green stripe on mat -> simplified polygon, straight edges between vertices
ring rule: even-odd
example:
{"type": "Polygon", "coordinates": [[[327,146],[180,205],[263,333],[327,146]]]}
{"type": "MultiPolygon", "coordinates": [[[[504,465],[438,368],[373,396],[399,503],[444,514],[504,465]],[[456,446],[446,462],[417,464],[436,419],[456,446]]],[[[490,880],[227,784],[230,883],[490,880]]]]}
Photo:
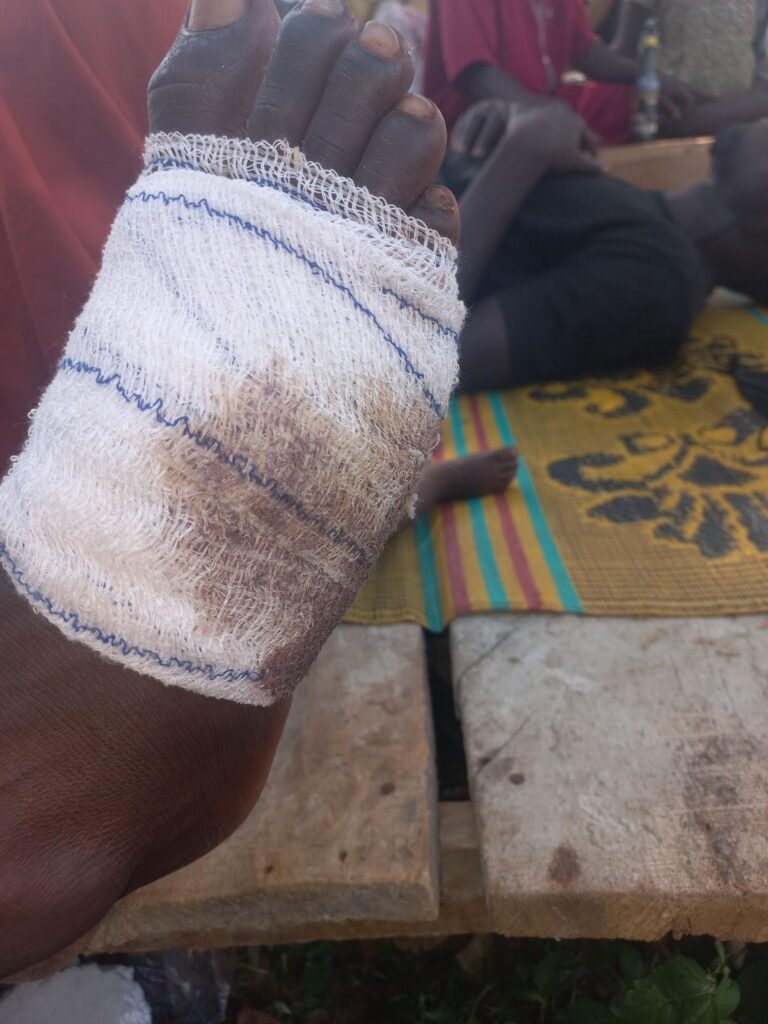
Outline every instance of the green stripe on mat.
{"type": "MultiPolygon", "coordinates": [[[[560,554],[559,549],[549,527],[548,522],[524,458],[520,456],[518,472],[518,485],[523,496],[538,541],[565,612],[583,613],[583,606],[560,554]]],[[[491,392],[489,398],[498,430],[504,445],[518,447],[499,392],[491,392]]]]}
{"type": "Polygon", "coordinates": [[[441,632],[445,627],[444,615],[440,598],[437,568],[434,548],[432,540],[429,517],[425,515],[417,519],[415,523],[415,530],[417,550],[422,581],[423,598],[428,629],[433,632],[441,632]]]}
{"type": "MultiPolygon", "coordinates": [[[[491,539],[489,534],[481,499],[474,498],[468,501],[474,539],[479,562],[491,605],[494,610],[509,609],[510,603],[500,576],[491,539]]],[[[467,447],[457,401],[453,400],[450,407],[450,415],[457,455],[462,456],[467,454],[467,447]]]]}

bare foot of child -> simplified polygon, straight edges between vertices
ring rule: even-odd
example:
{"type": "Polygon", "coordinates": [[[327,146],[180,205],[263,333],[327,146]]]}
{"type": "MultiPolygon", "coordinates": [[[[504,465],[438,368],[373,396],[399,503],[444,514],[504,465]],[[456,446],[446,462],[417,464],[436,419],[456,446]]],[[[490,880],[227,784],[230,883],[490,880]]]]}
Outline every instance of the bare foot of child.
{"type": "Polygon", "coordinates": [[[429,512],[436,504],[486,496],[504,491],[516,476],[519,462],[517,448],[505,447],[486,452],[475,454],[444,462],[433,462],[426,468],[417,492],[416,516],[429,512]]]}

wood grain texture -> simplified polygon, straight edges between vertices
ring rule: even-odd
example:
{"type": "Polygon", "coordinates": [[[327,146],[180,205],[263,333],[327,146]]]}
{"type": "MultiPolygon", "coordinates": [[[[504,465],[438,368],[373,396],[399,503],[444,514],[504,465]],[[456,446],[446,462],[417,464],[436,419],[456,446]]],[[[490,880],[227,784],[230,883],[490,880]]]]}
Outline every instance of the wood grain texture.
{"type": "Polygon", "coordinates": [[[89,940],[88,951],[164,948],[176,944],[201,947],[255,941],[258,934],[293,935],[309,924],[333,929],[351,921],[429,921],[438,918],[438,827],[431,716],[421,630],[412,624],[393,627],[341,627],[332,637],[297,695],[267,788],[248,819],[227,842],[202,859],[120,901],[89,940]]]}
{"type": "Polygon", "coordinates": [[[591,619],[555,616],[496,615],[460,619],[451,627],[453,659],[492,928],[508,935],[653,940],[670,931],[758,941],[768,940],[768,618],[685,620],[591,619]]]}
{"type": "MultiPolygon", "coordinates": [[[[287,922],[264,929],[259,918],[238,923],[220,914],[212,915],[206,911],[179,924],[175,913],[164,928],[154,927],[151,936],[141,925],[141,917],[169,916],[167,904],[152,905],[151,900],[137,910],[134,929],[130,936],[112,935],[117,945],[105,945],[106,935],[94,935],[94,941],[100,951],[147,951],[175,946],[206,949],[244,945],[300,943],[322,940],[332,941],[407,937],[432,937],[488,933],[491,929],[485,900],[473,808],[469,802],[439,804],[439,872],[440,882],[439,913],[437,917],[418,920],[362,919],[309,919],[292,923],[287,922]]],[[[39,969],[22,980],[33,980],[51,973],[63,964],[57,962],[51,969],[39,969]]]]}

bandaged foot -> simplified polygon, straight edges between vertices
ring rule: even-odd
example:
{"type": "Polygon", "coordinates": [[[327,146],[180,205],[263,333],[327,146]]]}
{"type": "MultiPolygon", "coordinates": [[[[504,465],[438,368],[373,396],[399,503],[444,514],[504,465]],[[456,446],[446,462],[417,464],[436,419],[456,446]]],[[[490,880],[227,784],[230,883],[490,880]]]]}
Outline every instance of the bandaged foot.
{"type": "Polygon", "coordinates": [[[338,610],[354,589],[341,570],[362,576],[399,504],[403,505],[440,417],[423,390],[441,404],[452,373],[452,339],[437,328],[460,316],[450,283],[450,247],[403,215],[405,210],[455,242],[459,224],[452,196],[428,185],[442,156],[444,129],[433,108],[406,97],[411,61],[389,29],[370,29],[363,46],[352,20],[332,0],[305,6],[285,22],[265,77],[278,23],[272,0],[193,0],[190,19],[149,91],[153,141],[149,168],[120,213],[101,277],[51,391],[36,416],[33,438],[2,493],[6,563],[0,582],[0,977],[51,956],[84,936],[119,897],[203,855],[237,827],[260,794],[290,705],[290,697],[263,707],[298,677],[335,614],[313,605],[324,579],[327,599],[338,610]],[[352,300],[350,293],[374,314],[421,379],[352,300]],[[168,139],[173,134],[257,139],[236,144],[168,139]],[[337,177],[308,166],[310,159],[337,173],[337,177]],[[447,287],[445,307],[429,308],[447,287]],[[366,196],[364,187],[402,212],[366,196]],[[384,287],[412,303],[402,306],[384,287]]]}
{"type": "Polygon", "coordinates": [[[316,43],[300,67],[274,59],[252,103],[253,68],[244,60],[257,9],[250,4],[232,30],[233,62],[244,68],[214,99],[228,106],[223,123],[209,98],[192,106],[182,91],[209,87],[200,73],[208,32],[185,31],[154,81],[150,102],[156,132],[147,140],[144,171],[125,199],[106,247],[101,273],[67,345],[56,376],[35,412],[26,446],[0,489],[0,556],[18,592],[65,635],[145,675],[213,697],[266,706],[292,692],[358,590],[407,508],[437,436],[456,376],[456,342],[463,318],[455,281],[455,249],[439,229],[455,231],[451,197],[426,188],[442,154],[444,128],[435,107],[419,97],[403,97],[412,68],[397,36],[385,26],[369,26],[359,38],[343,9],[319,0],[283,23],[282,46],[310,32],[316,43]],[[221,125],[244,139],[199,133],[221,125]],[[191,85],[185,66],[197,69],[191,85]]]}

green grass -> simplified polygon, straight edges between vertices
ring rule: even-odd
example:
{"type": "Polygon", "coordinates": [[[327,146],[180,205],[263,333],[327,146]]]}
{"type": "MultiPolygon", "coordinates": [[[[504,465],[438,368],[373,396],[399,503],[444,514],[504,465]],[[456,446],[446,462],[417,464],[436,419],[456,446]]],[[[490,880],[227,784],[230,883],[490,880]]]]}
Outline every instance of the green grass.
{"type": "Polygon", "coordinates": [[[723,944],[706,939],[645,945],[614,942],[562,942],[491,939],[481,945],[481,955],[470,958],[461,954],[469,939],[447,940],[431,951],[419,952],[390,942],[318,943],[302,946],[264,948],[240,951],[235,972],[231,1021],[236,1021],[240,1008],[255,1008],[282,1024],[625,1024],[768,1024],[768,947],[754,946],[734,964],[723,944]]]}

